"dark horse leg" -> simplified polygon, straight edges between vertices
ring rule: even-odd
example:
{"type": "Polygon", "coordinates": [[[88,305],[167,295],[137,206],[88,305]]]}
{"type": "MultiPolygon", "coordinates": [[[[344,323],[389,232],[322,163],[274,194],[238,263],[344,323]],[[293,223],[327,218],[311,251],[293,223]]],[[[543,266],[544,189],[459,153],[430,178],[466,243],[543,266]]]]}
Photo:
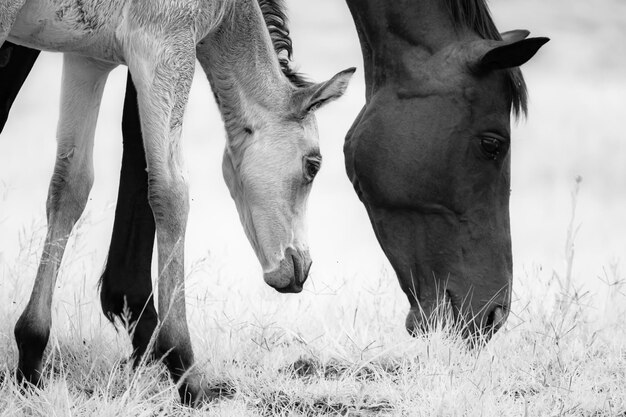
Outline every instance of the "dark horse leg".
{"type": "MultiPolygon", "coordinates": [[[[123,316],[134,329],[132,333],[135,359],[145,352],[157,322],[157,316],[152,297],[150,269],[155,229],[154,222],[147,198],[147,179],[145,158],[141,136],[135,89],[129,78],[124,109],[123,127],[124,147],[118,201],[108,262],[101,281],[101,298],[103,310],[108,318],[113,320],[115,316],[123,316]]],[[[39,51],[5,42],[0,50],[0,133],[4,126],[12,104],[39,55],[39,51]]],[[[27,345],[31,354],[21,357],[19,377],[35,383],[40,380],[41,357],[47,343],[49,332],[35,332],[27,321],[16,325],[16,338],[27,345]]]]}
{"type": "MultiPolygon", "coordinates": [[[[40,51],[16,45],[6,41],[0,48],[0,132],[2,132],[8,118],[9,113],[13,103],[23,84],[35,63],[40,51]]],[[[48,333],[39,338],[34,338],[31,341],[34,350],[43,352],[47,343],[48,333]]],[[[35,375],[27,375],[27,379],[35,383],[39,381],[38,373],[35,375]]],[[[41,359],[36,358],[31,358],[35,368],[41,359]]],[[[19,372],[17,376],[21,379],[23,375],[19,372]]]]}
{"type": "Polygon", "coordinates": [[[31,70],[40,52],[40,51],[16,45],[9,42],[5,42],[0,49],[0,131],[1,133],[7,120],[10,109],[18,93],[31,70]]]}
{"type": "Polygon", "coordinates": [[[133,359],[138,359],[145,353],[158,321],[152,294],[151,264],[155,235],[155,221],[148,200],[148,180],[147,167],[141,133],[136,91],[129,73],[127,84],[122,123],[123,141],[123,155],[119,190],[112,237],[107,263],[101,279],[101,301],[104,314],[113,322],[115,315],[130,324],[133,347],[133,359]]]}

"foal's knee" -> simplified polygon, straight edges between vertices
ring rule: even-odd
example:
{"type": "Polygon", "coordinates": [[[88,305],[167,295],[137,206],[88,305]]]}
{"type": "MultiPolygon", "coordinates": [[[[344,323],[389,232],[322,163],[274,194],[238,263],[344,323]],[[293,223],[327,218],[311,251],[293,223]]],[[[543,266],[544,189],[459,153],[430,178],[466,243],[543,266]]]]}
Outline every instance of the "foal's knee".
{"type": "Polygon", "coordinates": [[[49,219],[53,218],[63,210],[63,217],[73,225],[80,217],[87,203],[88,199],[94,180],[93,168],[90,159],[85,155],[78,154],[84,150],[74,147],[72,147],[58,153],[53,174],[50,184],[46,208],[49,219]]]}
{"type": "Polygon", "coordinates": [[[181,173],[155,173],[149,172],[149,202],[158,228],[168,233],[175,234],[183,233],[186,225],[189,208],[188,193],[188,186],[181,173]]]}

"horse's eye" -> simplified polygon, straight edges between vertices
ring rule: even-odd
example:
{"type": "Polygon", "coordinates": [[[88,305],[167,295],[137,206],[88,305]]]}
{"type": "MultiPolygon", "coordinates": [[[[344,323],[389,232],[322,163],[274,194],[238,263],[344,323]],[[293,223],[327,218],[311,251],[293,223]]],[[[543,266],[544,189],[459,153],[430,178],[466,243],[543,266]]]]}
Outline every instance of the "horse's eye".
{"type": "Polygon", "coordinates": [[[321,167],[321,156],[316,156],[314,157],[305,157],[304,162],[304,175],[307,182],[312,182],[315,177],[319,171],[321,167]]]}
{"type": "Polygon", "coordinates": [[[481,140],[481,147],[486,156],[494,160],[498,158],[504,147],[503,141],[499,139],[492,137],[483,137],[481,140]]]}

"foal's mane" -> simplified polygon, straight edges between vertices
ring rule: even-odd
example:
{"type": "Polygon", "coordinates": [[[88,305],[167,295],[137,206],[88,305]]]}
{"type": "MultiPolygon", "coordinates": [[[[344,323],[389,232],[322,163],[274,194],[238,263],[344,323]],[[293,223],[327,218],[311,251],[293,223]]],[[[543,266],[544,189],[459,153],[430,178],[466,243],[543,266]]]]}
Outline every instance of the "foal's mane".
{"type": "MultiPolygon", "coordinates": [[[[496,40],[501,40],[502,38],[491,16],[488,6],[484,0],[446,0],[447,6],[454,23],[458,27],[468,27],[472,29],[480,36],[485,39],[496,40]]],[[[526,115],[527,111],[527,88],[521,70],[517,68],[507,70],[507,81],[512,111],[515,116],[526,115]]]]}
{"type": "Polygon", "coordinates": [[[285,6],[283,0],[257,0],[260,7],[274,47],[275,51],[278,56],[280,67],[283,73],[295,87],[306,87],[312,85],[304,76],[293,69],[291,60],[293,52],[293,47],[289,29],[285,6]]]}

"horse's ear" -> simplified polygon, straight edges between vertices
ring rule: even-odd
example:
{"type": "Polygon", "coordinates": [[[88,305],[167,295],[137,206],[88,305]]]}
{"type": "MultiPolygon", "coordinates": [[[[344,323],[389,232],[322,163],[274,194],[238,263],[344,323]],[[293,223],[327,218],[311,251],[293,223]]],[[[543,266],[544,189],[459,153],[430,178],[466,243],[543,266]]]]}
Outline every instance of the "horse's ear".
{"type": "Polygon", "coordinates": [[[303,116],[316,110],[327,103],[340,97],[345,93],[349,82],[357,68],[350,68],[340,72],[327,81],[322,83],[312,85],[301,90],[296,95],[297,104],[295,103],[299,115],[303,116]]]}
{"type": "Polygon", "coordinates": [[[527,30],[523,30],[519,29],[517,30],[513,30],[501,33],[502,40],[506,42],[516,42],[527,38],[530,34],[531,33],[527,30]]]}
{"type": "MultiPolygon", "coordinates": [[[[544,44],[548,42],[550,38],[542,37],[530,38],[526,39],[522,38],[518,40],[496,42],[491,49],[490,49],[480,57],[475,67],[478,72],[485,72],[516,67],[520,66],[530,60],[544,44]]],[[[523,31],[519,31],[517,34],[507,35],[507,37],[515,39],[523,35],[523,31]]]]}

